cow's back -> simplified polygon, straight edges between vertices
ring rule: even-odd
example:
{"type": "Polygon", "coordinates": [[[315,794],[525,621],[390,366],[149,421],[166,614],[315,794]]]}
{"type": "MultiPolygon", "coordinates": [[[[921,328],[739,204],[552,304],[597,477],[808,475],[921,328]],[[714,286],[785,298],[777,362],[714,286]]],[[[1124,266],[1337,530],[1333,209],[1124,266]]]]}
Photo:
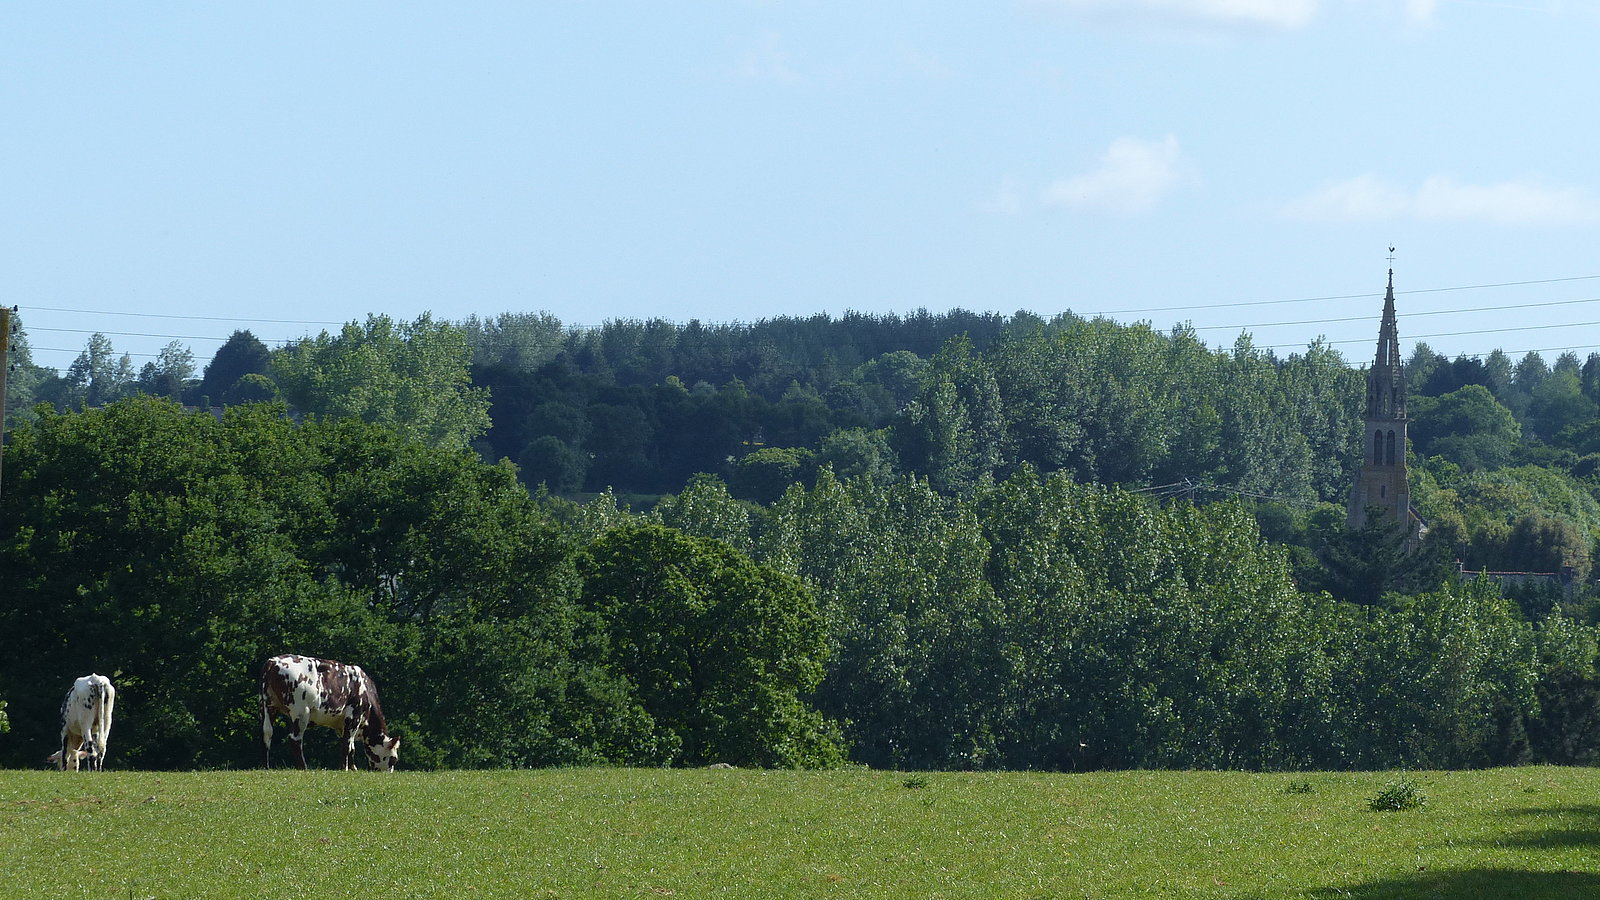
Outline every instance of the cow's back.
{"type": "Polygon", "coordinates": [[[282,714],[299,722],[308,722],[342,731],[347,708],[362,705],[364,695],[363,674],[359,668],[332,660],[287,654],[270,658],[264,665],[261,677],[262,700],[267,711],[282,714]]]}
{"type": "Polygon", "coordinates": [[[63,701],[61,714],[64,726],[70,725],[86,736],[104,720],[105,727],[109,727],[109,719],[115,691],[107,677],[92,673],[76,679],[63,701]]]}

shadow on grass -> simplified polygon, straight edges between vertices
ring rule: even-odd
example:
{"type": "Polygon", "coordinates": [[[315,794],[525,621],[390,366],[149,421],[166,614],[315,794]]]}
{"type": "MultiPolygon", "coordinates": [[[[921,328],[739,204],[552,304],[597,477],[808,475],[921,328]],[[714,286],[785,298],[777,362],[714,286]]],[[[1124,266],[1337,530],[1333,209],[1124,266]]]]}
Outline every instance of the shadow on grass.
{"type": "Polygon", "coordinates": [[[1376,880],[1348,887],[1328,887],[1315,890],[1310,896],[1323,900],[1454,900],[1486,900],[1490,898],[1516,898],[1520,900],[1572,900],[1576,898],[1600,897],[1600,874],[1569,871],[1539,872],[1498,869],[1464,869],[1419,873],[1376,880]]]}
{"type": "Polygon", "coordinates": [[[1600,849],[1600,806],[1591,804],[1505,810],[1502,814],[1509,818],[1548,822],[1550,827],[1521,830],[1503,838],[1481,842],[1489,846],[1535,849],[1600,849]]]}
{"type": "MultiPolygon", "coordinates": [[[[1521,900],[1566,900],[1570,898],[1600,898],[1600,873],[1572,871],[1532,871],[1524,869],[1476,868],[1427,871],[1379,879],[1348,887],[1325,887],[1310,894],[1319,900],[1409,900],[1427,898],[1517,898],[1521,900]]],[[[1479,846],[1529,850],[1600,850],[1600,805],[1585,804],[1511,809],[1499,813],[1510,825],[1503,837],[1478,841],[1479,846]]]]}

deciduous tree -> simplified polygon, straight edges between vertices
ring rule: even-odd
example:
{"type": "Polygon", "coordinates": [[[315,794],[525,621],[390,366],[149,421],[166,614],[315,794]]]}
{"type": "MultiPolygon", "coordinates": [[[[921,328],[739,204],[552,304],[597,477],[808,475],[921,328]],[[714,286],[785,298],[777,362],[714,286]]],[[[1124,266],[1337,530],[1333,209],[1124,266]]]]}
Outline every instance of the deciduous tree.
{"type": "Polygon", "coordinates": [[[814,597],[797,579],[755,563],[722,542],[690,536],[660,525],[631,525],[606,533],[590,547],[584,565],[583,604],[607,625],[610,664],[629,681],[639,705],[653,720],[658,745],[671,751],[660,761],[689,766],[720,762],[743,766],[828,766],[843,760],[843,750],[836,728],[803,700],[822,678],[826,644],[814,597]]]}
{"type": "Polygon", "coordinates": [[[325,332],[284,348],[272,357],[271,372],[291,406],[325,419],[351,417],[392,428],[399,433],[439,446],[464,447],[489,427],[487,391],[470,386],[469,366],[471,350],[462,330],[424,314],[413,322],[397,324],[387,316],[370,315],[364,323],[348,323],[336,337],[325,332]]]}

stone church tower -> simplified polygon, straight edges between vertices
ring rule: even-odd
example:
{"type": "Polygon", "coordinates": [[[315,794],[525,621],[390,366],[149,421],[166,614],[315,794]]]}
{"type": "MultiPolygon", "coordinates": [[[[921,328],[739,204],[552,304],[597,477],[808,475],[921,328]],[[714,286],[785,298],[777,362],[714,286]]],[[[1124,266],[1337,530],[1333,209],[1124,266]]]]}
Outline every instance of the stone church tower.
{"type": "Polygon", "coordinates": [[[1400,357],[1392,269],[1390,269],[1388,287],[1380,326],[1376,357],[1367,375],[1367,391],[1364,415],[1363,462],[1356,476],[1347,509],[1347,524],[1353,531],[1367,523],[1369,509],[1382,509],[1385,514],[1407,524],[1407,545],[1415,547],[1426,529],[1411,509],[1406,465],[1407,427],[1405,369],[1400,357]]]}

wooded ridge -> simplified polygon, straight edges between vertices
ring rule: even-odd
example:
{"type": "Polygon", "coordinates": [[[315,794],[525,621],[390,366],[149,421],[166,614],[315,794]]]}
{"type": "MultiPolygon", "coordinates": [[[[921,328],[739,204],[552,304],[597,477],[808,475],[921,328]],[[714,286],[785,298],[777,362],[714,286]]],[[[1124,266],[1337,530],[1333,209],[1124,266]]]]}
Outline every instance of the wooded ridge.
{"type": "Polygon", "coordinates": [[[398,323],[380,316],[273,351],[239,331],[197,377],[178,347],[137,373],[98,335],[65,376],[32,367],[19,341],[0,499],[0,630],[19,651],[0,661],[0,690],[13,730],[0,737],[0,763],[33,766],[52,748],[61,691],[88,670],[113,675],[119,690],[113,766],[245,766],[258,755],[253,669],[274,652],[306,652],[358,662],[377,678],[409,767],[582,764],[824,766],[848,760],[900,768],[1367,767],[1593,761],[1597,746],[1596,617],[1589,577],[1600,524],[1600,357],[1446,359],[1420,345],[1409,361],[1414,503],[1432,528],[1421,553],[1400,554],[1381,524],[1348,533],[1343,508],[1358,450],[1363,375],[1322,343],[1281,359],[1241,338],[1230,351],[1211,350],[1191,333],[1075,318],[960,313],[782,319],[737,326],[624,321],[577,332],[546,316],[398,323]],[[1479,569],[1553,573],[1514,587],[1471,576],[1479,569]]]}

